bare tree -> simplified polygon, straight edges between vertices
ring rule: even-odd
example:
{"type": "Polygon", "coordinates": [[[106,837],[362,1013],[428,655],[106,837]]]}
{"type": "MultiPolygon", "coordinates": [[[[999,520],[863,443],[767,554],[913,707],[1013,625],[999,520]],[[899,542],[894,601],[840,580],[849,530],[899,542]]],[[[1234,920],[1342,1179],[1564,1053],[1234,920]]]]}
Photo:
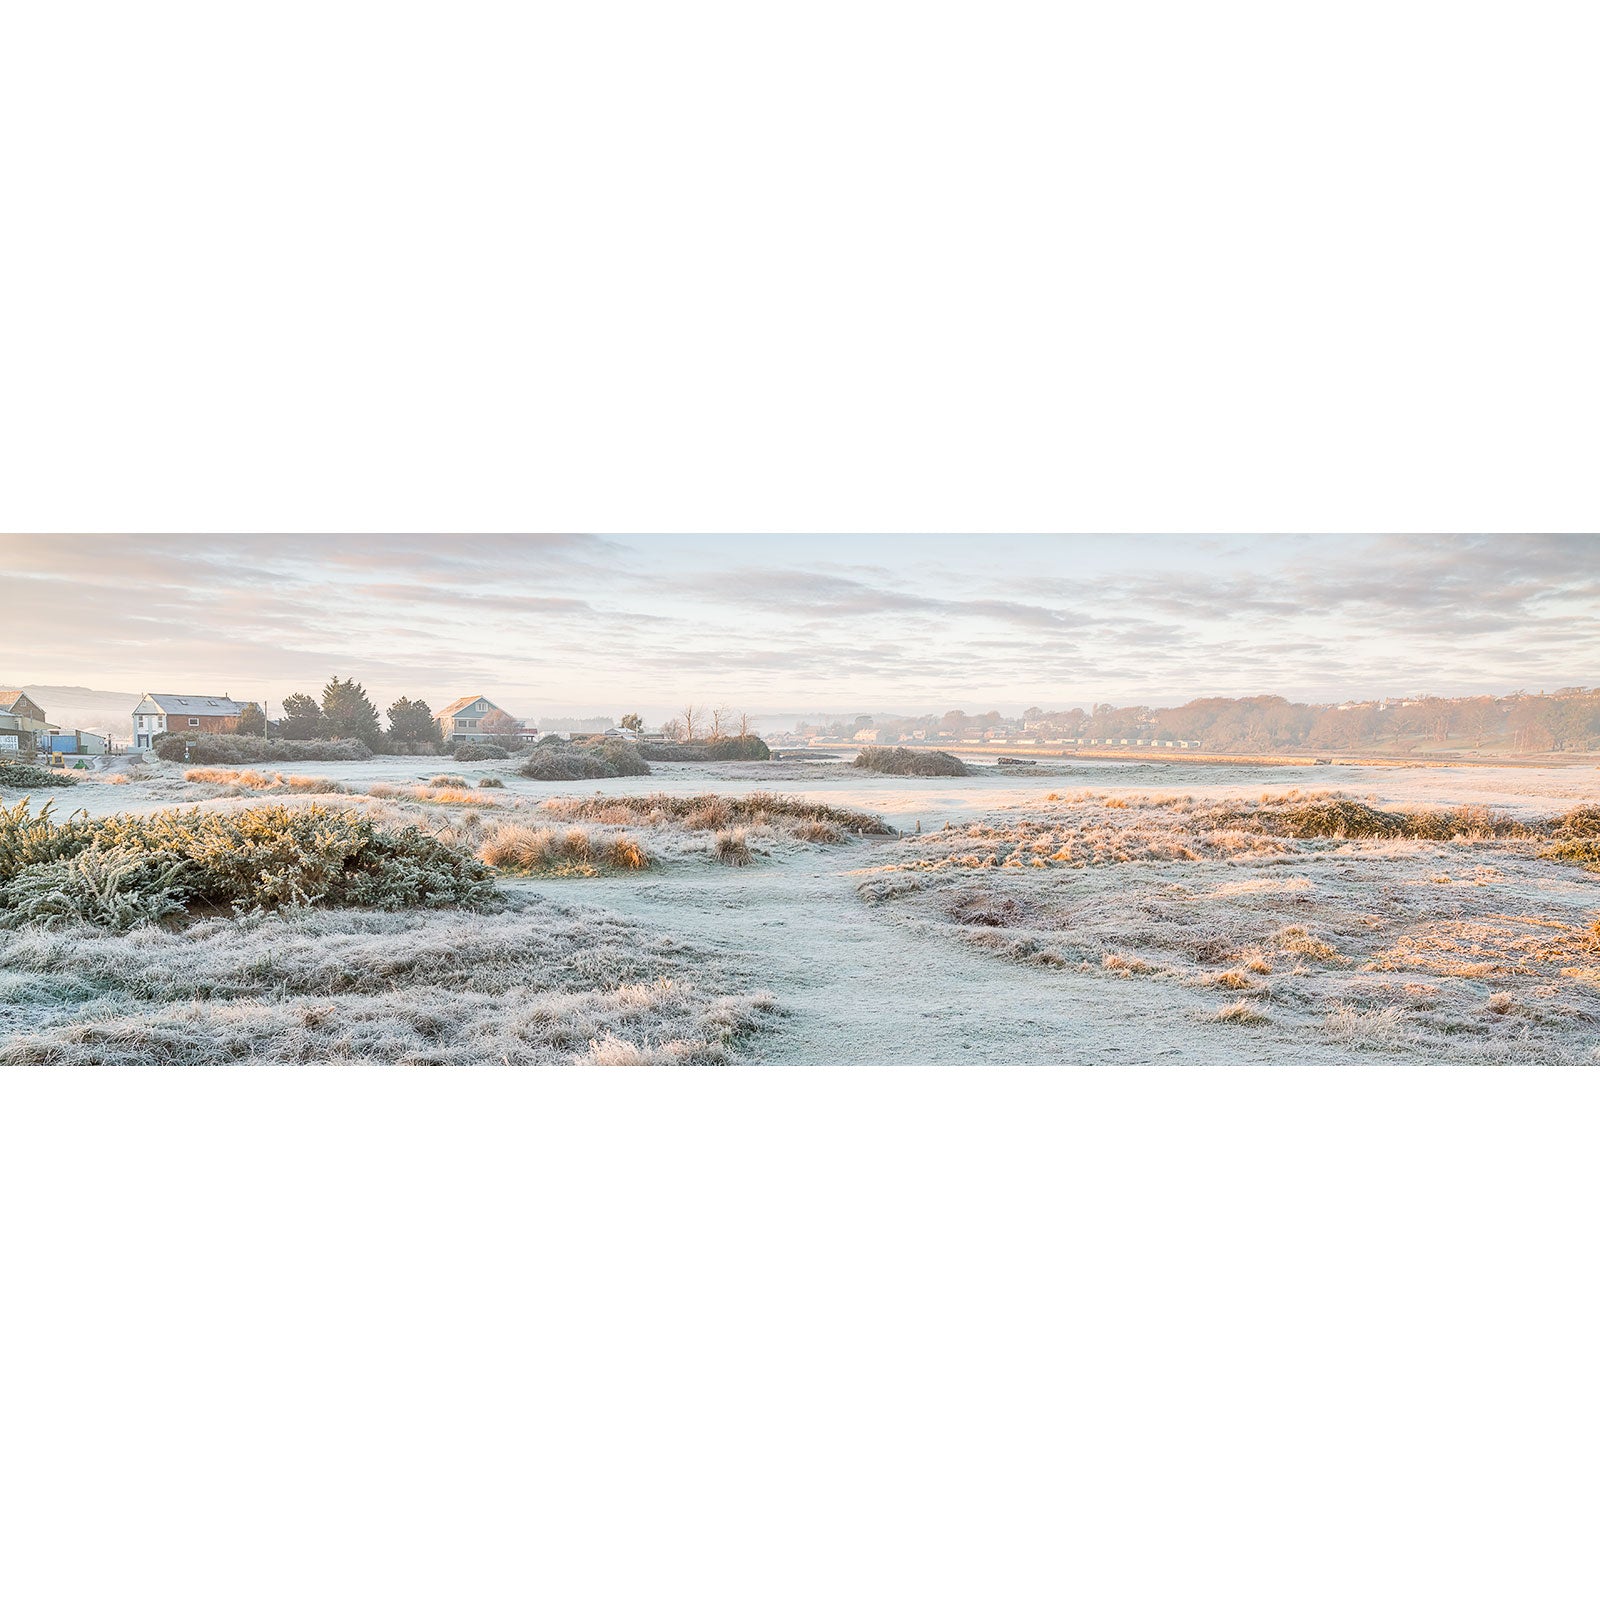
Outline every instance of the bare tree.
{"type": "Polygon", "coordinates": [[[664,722],[662,729],[663,736],[671,743],[683,742],[684,737],[684,725],[679,719],[673,718],[664,722]]]}
{"type": "Polygon", "coordinates": [[[739,711],[739,738],[749,738],[753,731],[750,716],[747,711],[739,711]]]}
{"type": "Polygon", "coordinates": [[[695,719],[701,715],[701,708],[692,703],[683,708],[680,719],[683,725],[683,735],[686,742],[693,742],[695,738],[695,719]]]}
{"type": "Polygon", "coordinates": [[[719,705],[709,710],[710,726],[709,737],[713,740],[717,740],[723,737],[725,729],[730,722],[734,714],[731,709],[725,705],[719,705]]]}

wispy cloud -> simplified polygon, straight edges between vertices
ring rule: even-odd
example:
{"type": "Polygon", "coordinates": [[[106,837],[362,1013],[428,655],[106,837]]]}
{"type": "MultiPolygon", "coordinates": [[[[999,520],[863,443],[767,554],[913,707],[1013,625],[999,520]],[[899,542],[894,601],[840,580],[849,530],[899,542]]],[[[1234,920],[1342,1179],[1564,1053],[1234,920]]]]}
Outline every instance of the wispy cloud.
{"type": "Polygon", "coordinates": [[[1272,691],[1321,697],[1425,686],[1451,692],[1600,681],[1600,546],[1578,535],[1105,539],[864,536],[858,541],[740,538],[679,541],[582,535],[150,536],[0,536],[8,602],[0,677],[127,688],[252,686],[271,695],[317,685],[333,672],[362,676],[378,695],[505,691],[518,708],[660,709],[691,695],[771,709],[829,705],[920,709],[963,702],[1064,704],[1106,697],[1170,700],[1194,694],[1272,691]]]}

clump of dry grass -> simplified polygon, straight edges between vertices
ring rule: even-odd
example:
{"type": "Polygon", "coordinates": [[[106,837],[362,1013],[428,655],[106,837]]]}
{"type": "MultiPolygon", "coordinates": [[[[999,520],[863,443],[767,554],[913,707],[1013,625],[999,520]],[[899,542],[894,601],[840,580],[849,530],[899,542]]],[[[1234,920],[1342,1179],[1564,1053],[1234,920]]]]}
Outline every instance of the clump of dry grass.
{"type": "Polygon", "coordinates": [[[407,801],[424,806],[495,806],[498,802],[474,789],[464,780],[435,787],[429,785],[407,786],[381,782],[368,785],[367,794],[377,799],[407,801]]]}
{"type": "Polygon", "coordinates": [[[219,785],[238,792],[275,790],[305,793],[342,794],[350,792],[346,785],[326,777],[242,769],[196,767],[185,771],[185,781],[219,785]]]}
{"type": "Polygon", "coordinates": [[[1393,1050],[1416,1042],[1410,1031],[1405,1009],[1394,1004],[1378,1007],[1363,1007],[1342,1002],[1332,1007],[1323,1019],[1322,1030],[1326,1036],[1343,1046],[1358,1050],[1393,1050]]]}
{"type": "Polygon", "coordinates": [[[1341,959],[1335,948],[1326,941],[1316,936],[1305,925],[1295,924],[1282,929],[1277,936],[1277,941],[1286,952],[1317,960],[1334,961],[1341,959]]]}
{"type": "Polygon", "coordinates": [[[278,917],[202,921],[176,931],[149,926],[125,934],[31,930],[0,942],[0,1063],[96,1064],[366,1061],[405,1063],[722,1061],[778,1010],[771,995],[749,989],[715,952],[658,937],[621,918],[534,901],[505,913],[306,911],[278,917]]]}
{"type": "Polygon", "coordinates": [[[562,830],[511,823],[498,828],[479,848],[480,859],[500,870],[550,876],[595,876],[607,871],[641,871],[654,865],[645,847],[633,837],[573,826],[562,830]]]}
{"type": "Polygon", "coordinates": [[[674,825],[696,832],[713,832],[733,827],[766,828],[811,842],[836,842],[850,835],[889,835],[894,831],[876,814],[763,792],[739,794],[564,797],[543,803],[548,814],[579,820],[664,827],[674,825]]]}
{"type": "Polygon", "coordinates": [[[1270,1017],[1256,1005],[1246,1001],[1235,1001],[1223,1005],[1213,1015],[1212,1020],[1222,1023],[1246,1026],[1260,1026],[1269,1023],[1270,1017]]]}
{"type": "Polygon", "coordinates": [[[718,861],[727,866],[742,867],[751,865],[753,859],[745,829],[723,829],[716,833],[714,841],[714,852],[718,861]]]}
{"type": "Polygon", "coordinates": [[[426,780],[426,787],[433,788],[471,788],[471,782],[466,776],[457,774],[439,774],[426,780]]]}
{"type": "Polygon", "coordinates": [[[487,788],[504,789],[505,785],[501,778],[486,775],[477,782],[480,789],[487,788]]]}

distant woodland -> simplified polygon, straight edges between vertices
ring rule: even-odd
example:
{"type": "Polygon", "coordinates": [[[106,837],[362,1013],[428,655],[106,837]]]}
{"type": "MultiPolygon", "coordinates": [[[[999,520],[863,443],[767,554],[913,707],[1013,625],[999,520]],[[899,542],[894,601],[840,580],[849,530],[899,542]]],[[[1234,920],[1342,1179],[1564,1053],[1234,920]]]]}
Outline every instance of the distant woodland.
{"type": "Polygon", "coordinates": [[[871,727],[881,743],[965,740],[1025,732],[1046,739],[1190,741],[1220,752],[1382,750],[1403,754],[1439,750],[1530,754],[1600,750],[1600,689],[1572,688],[1547,693],[1494,696],[1399,698],[1337,704],[1302,703],[1271,695],[1197,699],[1176,707],[1094,705],[1057,712],[1030,706],[1019,720],[993,711],[972,716],[960,710],[920,717],[876,716],[826,724],[801,724],[798,733],[850,738],[871,727]]]}

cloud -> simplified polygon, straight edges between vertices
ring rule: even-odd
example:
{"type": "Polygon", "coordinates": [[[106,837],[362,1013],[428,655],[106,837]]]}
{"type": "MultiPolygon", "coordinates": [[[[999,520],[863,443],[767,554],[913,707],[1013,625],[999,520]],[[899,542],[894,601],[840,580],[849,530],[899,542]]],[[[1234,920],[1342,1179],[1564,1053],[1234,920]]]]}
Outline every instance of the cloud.
{"type": "Polygon", "coordinates": [[[768,556],[760,538],[671,541],[582,535],[148,536],[0,536],[11,604],[0,677],[124,686],[254,684],[258,690],[316,687],[332,672],[362,676],[375,692],[437,695],[515,685],[527,712],[551,703],[613,709],[613,699],[807,702],[1068,704],[1103,697],[1182,699],[1193,694],[1315,690],[1331,698],[1428,686],[1549,687],[1600,680],[1600,562],[1595,542],[1572,536],[1326,538],[1322,536],[1011,540],[862,536],[857,560],[840,561],[841,542],[784,540],[768,556]]]}

